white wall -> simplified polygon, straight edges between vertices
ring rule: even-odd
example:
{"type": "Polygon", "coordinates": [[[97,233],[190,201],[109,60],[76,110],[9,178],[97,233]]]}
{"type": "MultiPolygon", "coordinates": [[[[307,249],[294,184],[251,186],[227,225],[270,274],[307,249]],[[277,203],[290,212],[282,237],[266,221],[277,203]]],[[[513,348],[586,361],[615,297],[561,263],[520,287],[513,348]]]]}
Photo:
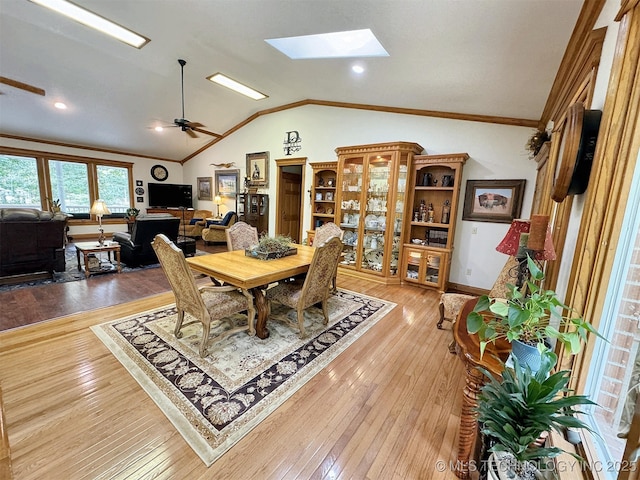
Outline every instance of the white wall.
{"type": "MultiPolygon", "coordinates": [[[[268,192],[271,198],[270,219],[271,230],[275,224],[275,159],[286,158],[282,149],[286,131],[297,130],[302,138],[302,149],[293,157],[307,157],[308,163],[336,160],[335,147],[396,141],[416,142],[423,146],[427,154],[467,152],[471,157],[465,165],[457,219],[456,234],[450,281],[476,287],[490,289],[507,258],[494,249],[507,231],[508,224],[461,221],[466,179],[526,179],[525,197],[521,217],[529,218],[536,174],[536,164],[529,158],[524,146],[534,130],[530,128],[406,115],[317,106],[305,106],[261,117],[183,165],[185,183],[195,183],[198,176],[214,176],[215,167],[210,167],[210,163],[236,162],[235,168],[241,168],[241,177],[245,175],[245,153],[270,151],[270,176],[268,192]],[[470,234],[475,226],[478,234],[470,234]],[[465,275],[467,269],[471,269],[471,275],[465,275]]],[[[305,204],[303,229],[310,228],[310,206],[307,192],[310,187],[312,170],[309,166],[305,175],[305,204]]],[[[216,210],[213,202],[200,202],[196,201],[198,208],[216,210]]]]}

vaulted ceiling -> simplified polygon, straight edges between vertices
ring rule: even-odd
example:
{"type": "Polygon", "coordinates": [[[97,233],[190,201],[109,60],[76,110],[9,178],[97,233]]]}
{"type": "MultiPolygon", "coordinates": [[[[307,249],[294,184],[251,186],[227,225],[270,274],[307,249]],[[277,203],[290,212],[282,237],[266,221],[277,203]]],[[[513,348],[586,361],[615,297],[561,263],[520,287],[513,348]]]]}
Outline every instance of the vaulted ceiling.
{"type": "Polygon", "coordinates": [[[530,120],[539,120],[582,5],[582,0],[135,0],[75,0],[78,4],[152,40],[141,49],[135,49],[25,0],[0,0],[0,76],[44,89],[44,96],[0,83],[0,134],[94,147],[177,160],[183,159],[214,139],[204,133],[193,139],[176,127],[154,132],[155,125],[168,125],[181,116],[180,69],[177,59],[185,59],[185,118],[205,125],[207,130],[223,134],[257,113],[308,99],[530,120]],[[264,39],[370,28],[391,56],[381,57],[310,60],[292,60],[266,43],[264,39]],[[207,81],[205,77],[219,71],[268,95],[267,99],[255,101],[207,81]],[[349,69],[356,61],[366,69],[359,77],[349,69]],[[64,111],[53,108],[55,100],[68,104],[64,111]]]}

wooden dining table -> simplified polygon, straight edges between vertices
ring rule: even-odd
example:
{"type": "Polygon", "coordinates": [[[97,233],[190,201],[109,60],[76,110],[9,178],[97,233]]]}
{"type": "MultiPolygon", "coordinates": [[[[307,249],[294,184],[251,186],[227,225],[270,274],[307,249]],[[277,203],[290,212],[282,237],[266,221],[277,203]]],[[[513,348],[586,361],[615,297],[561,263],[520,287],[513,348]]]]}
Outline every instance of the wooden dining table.
{"type": "Polygon", "coordinates": [[[262,339],[266,338],[270,335],[266,325],[269,311],[268,304],[263,291],[268,284],[296,276],[308,272],[316,248],[310,246],[293,244],[297,250],[296,254],[276,259],[262,260],[254,257],[246,256],[244,250],[239,250],[191,257],[186,260],[192,269],[222,282],[236,286],[251,293],[254,299],[257,314],[256,327],[256,335],[262,339]]]}

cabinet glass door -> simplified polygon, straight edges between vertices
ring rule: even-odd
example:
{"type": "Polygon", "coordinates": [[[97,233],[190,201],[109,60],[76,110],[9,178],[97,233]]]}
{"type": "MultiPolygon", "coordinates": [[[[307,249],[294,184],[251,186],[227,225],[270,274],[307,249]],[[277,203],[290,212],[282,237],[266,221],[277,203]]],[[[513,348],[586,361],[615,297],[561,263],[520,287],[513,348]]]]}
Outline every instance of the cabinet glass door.
{"type": "Polygon", "coordinates": [[[393,228],[394,216],[388,214],[389,207],[393,210],[393,205],[389,205],[388,197],[391,172],[392,155],[376,155],[368,159],[366,176],[367,180],[364,210],[363,240],[360,245],[362,262],[361,266],[363,270],[370,270],[382,272],[384,263],[385,242],[385,231],[387,227],[393,228]],[[391,218],[391,225],[388,224],[391,218]]]}
{"type": "Polygon", "coordinates": [[[440,253],[433,251],[426,251],[425,254],[426,265],[424,282],[426,283],[438,285],[440,281],[441,272],[441,268],[444,269],[445,263],[444,255],[440,253]]]}
{"type": "Polygon", "coordinates": [[[344,230],[343,241],[343,253],[342,265],[355,268],[357,260],[357,248],[360,243],[358,236],[359,230],[361,203],[361,194],[363,182],[363,174],[364,164],[363,157],[359,156],[345,159],[343,164],[342,179],[342,185],[337,186],[341,189],[341,201],[339,206],[339,211],[336,220],[340,221],[340,227],[344,230]]]}

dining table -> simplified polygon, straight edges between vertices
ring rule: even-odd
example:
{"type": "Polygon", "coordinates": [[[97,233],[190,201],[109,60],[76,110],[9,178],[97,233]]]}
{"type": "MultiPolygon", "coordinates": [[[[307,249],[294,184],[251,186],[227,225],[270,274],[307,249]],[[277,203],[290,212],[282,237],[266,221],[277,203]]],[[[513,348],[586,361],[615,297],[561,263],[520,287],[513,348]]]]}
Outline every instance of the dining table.
{"type": "Polygon", "coordinates": [[[186,259],[192,270],[210,277],[220,282],[235,286],[249,292],[253,297],[257,313],[256,328],[256,335],[262,339],[268,338],[267,319],[269,312],[269,306],[264,294],[265,288],[272,283],[288,279],[307,272],[314,256],[315,248],[307,245],[291,244],[297,250],[295,254],[279,258],[264,260],[251,256],[247,256],[244,250],[239,250],[195,256],[186,259]]]}

